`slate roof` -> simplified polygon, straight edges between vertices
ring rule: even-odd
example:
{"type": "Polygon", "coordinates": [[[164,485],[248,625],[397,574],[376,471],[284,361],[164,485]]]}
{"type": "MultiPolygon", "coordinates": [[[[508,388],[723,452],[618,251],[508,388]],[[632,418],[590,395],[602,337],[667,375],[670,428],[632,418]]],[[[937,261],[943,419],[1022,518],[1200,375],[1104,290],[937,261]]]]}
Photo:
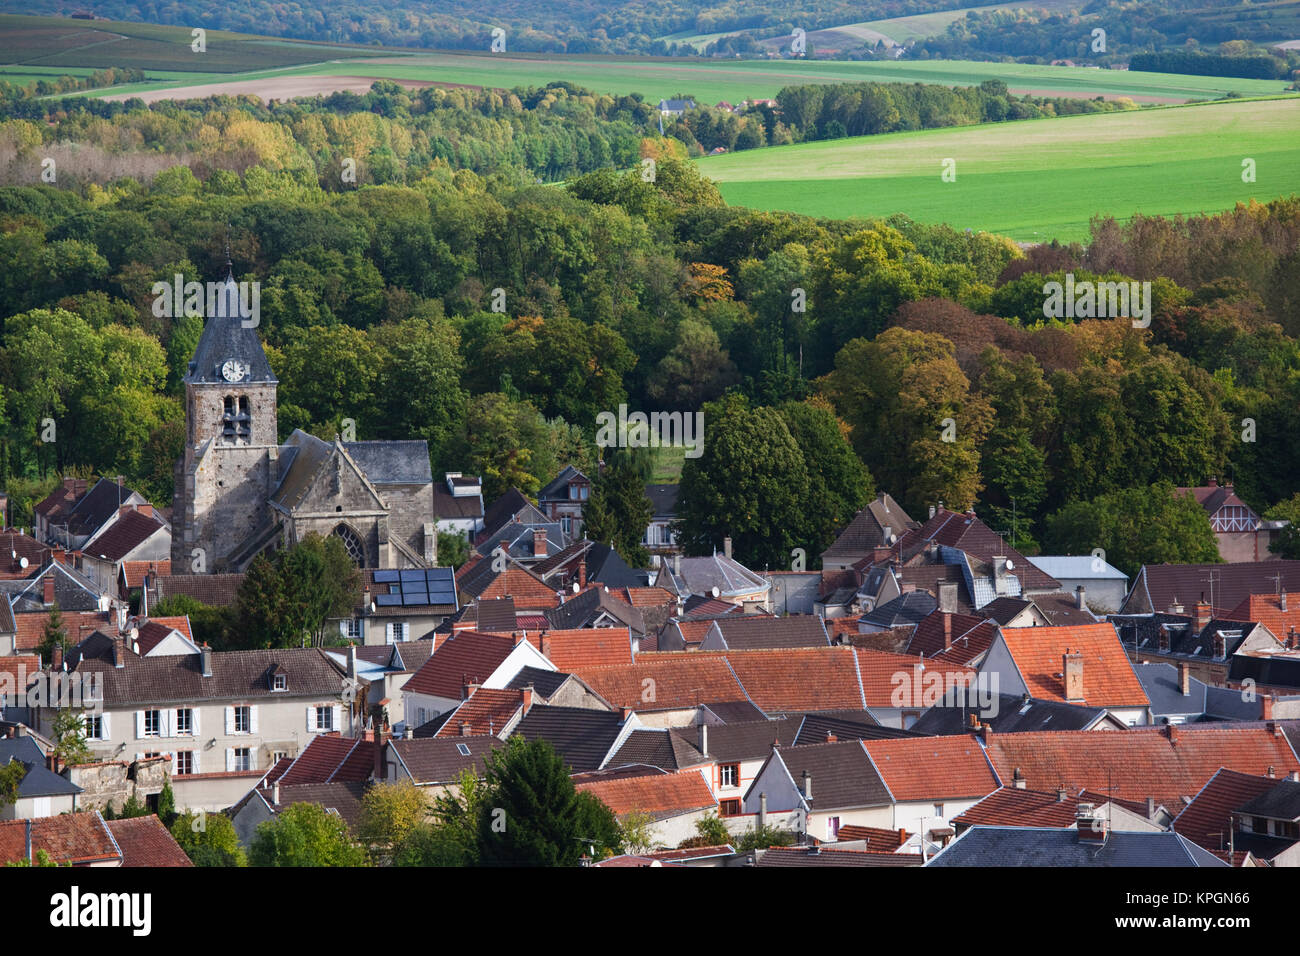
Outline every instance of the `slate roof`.
{"type": "Polygon", "coordinates": [[[427,441],[421,440],[377,440],[342,443],[344,448],[373,484],[380,485],[419,485],[432,483],[432,475],[427,441]]]}
{"type": "Polygon", "coordinates": [[[474,550],[484,557],[491,556],[504,540],[508,554],[516,560],[531,559],[537,557],[536,531],[545,531],[547,554],[557,551],[561,552],[569,546],[569,538],[559,520],[544,520],[546,521],[509,522],[502,526],[490,537],[482,538],[474,550]]]}
{"type": "Polygon", "coordinates": [[[1001,626],[1007,625],[1031,605],[1031,601],[1027,599],[1004,596],[995,599],[979,609],[979,613],[1001,626]]]}
{"type": "Polygon", "coordinates": [[[93,582],[80,572],[62,563],[53,562],[32,577],[20,580],[0,580],[0,593],[8,594],[13,612],[18,615],[49,610],[44,601],[44,581],[47,576],[52,576],[54,581],[54,600],[64,612],[98,610],[100,603],[100,590],[93,582]]]}
{"type": "Polygon", "coordinates": [[[670,518],[676,516],[676,509],[680,486],[676,484],[647,484],[645,488],[647,497],[651,500],[654,511],[654,518],[670,518]]]}
{"type": "Polygon", "coordinates": [[[1028,789],[1049,790],[1058,787],[1102,789],[1118,798],[1139,801],[1152,797],[1171,810],[1184,805],[1183,797],[1192,798],[1221,766],[1247,773],[1264,774],[1271,765],[1280,776],[1300,769],[1300,762],[1278,726],[1272,733],[1265,727],[1211,727],[1192,724],[1178,727],[1135,727],[1122,732],[1054,732],[991,734],[986,748],[1003,784],[1010,784],[1018,768],[1028,789]]]}
{"type": "Polygon", "coordinates": [[[814,866],[843,867],[895,867],[922,866],[922,857],[918,854],[903,854],[895,852],[880,852],[840,849],[819,845],[804,847],[773,847],[765,850],[755,863],[755,867],[810,867],[814,866]]]}
{"type": "Polygon", "coordinates": [[[212,652],[212,677],[202,677],[200,655],[193,654],[145,658],[126,651],[122,656],[123,667],[117,669],[110,660],[86,658],[76,664],[76,673],[97,672],[102,683],[105,706],[115,708],[141,703],[158,704],[187,701],[224,700],[235,698],[304,697],[336,698],[341,694],[343,671],[332,663],[322,650],[314,648],[283,648],[279,649],[212,652]],[[288,676],[288,691],[272,692],[267,677],[272,668],[277,666],[288,676]]]}
{"type": "Polygon", "coordinates": [[[565,466],[558,475],[539,490],[538,495],[539,502],[543,500],[554,500],[569,501],[567,490],[569,483],[575,479],[586,479],[588,478],[571,464],[565,466]]]}
{"type": "Polygon", "coordinates": [[[705,707],[724,723],[728,724],[748,722],[767,719],[766,715],[750,701],[744,700],[734,701],[708,701],[702,702],[701,706],[705,707]]]}
{"type": "Polygon", "coordinates": [[[1062,829],[976,826],[969,829],[927,863],[934,867],[966,866],[1138,867],[1184,867],[1227,866],[1222,861],[1175,832],[1111,832],[1103,844],[1081,839],[1077,829],[1062,829]]]}
{"type": "Polygon", "coordinates": [[[216,573],[212,574],[159,574],[155,580],[154,588],[150,598],[151,604],[155,604],[169,597],[187,595],[208,606],[221,607],[233,606],[236,602],[239,588],[244,578],[244,573],[216,573]]]}
{"type": "Polygon", "coordinates": [[[645,634],[644,617],[640,611],[620,600],[601,586],[592,586],[577,595],[567,598],[564,603],[549,607],[545,614],[554,628],[564,630],[581,628],[589,625],[604,612],[637,634],[645,634]]]}
{"type": "MultiPolygon", "coordinates": [[[[887,806],[894,802],[884,782],[873,766],[861,742],[849,741],[776,748],[767,765],[778,759],[785,767],[797,788],[804,788],[803,774],[806,770],[811,776],[812,791],[811,806],[818,811],[887,806]]],[[[762,774],[761,770],[746,794],[747,800],[762,774]]]]}
{"type": "Polygon", "coordinates": [[[655,583],[673,590],[677,593],[709,595],[714,587],[718,588],[721,596],[744,594],[755,592],[769,592],[771,584],[767,580],[721,553],[699,557],[681,557],[680,562],[680,574],[675,573],[671,564],[665,567],[655,583]]]}
{"type": "Polygon", "coordinates": [[[1089,579],[1098,581],[1123,579],[1127,582],[1128,576],[1105,561],[1100,561],[1100,569],[1094,569],[1094,565],[1098,560],[1089,555],[1073,556],[1053,556],[1039,555],[1026,558],[1027,561],[1047,574],[1059,580],[1068,580],[1089,579]]]}
{"type": "Polygon", "coordinates": [[[159,519],[152,515],[147,515],[137,511],[129,511],[122,515],[107,528],[84,546],[83,550],[85,554],[116,562],[160,531],[165,531],[165,527],[159,519]]]}
{"type": "Polygon", "coordinates": [[[1278,786],[1278,780],[1266,776],[1248,774],[1220,768],[1205,784],[1190,802],[1178,812],[1172,824],[1174,830],[1227,862],[1230,835],[1229,822],[1233,814],[1256,798],[1266,795],[1278,786]]]}
{"type": "Polygon", "coordinates": [[[1245,562],[1222,564],[1144,565],[1119,612],[1123,614],[1140,614],[1166,611],[1177,600],[1190,610],[1199,599],[1209,600],[1210,592],[1209,574],[1214,571],[1213,597],[1218,613],[1226,613],[1228,609],[1237,607],[1250,594],[1269,594],[1277,592],[1278,583],[1271,578],[1281,574],[1281,587],[1288,592],[1300,591],[1300,560],[1271,560],[1263,562],[1245,562]]]}
{"type": "Polygon", "coordinates": [[[550,697],[573,675],[559,671],[550,671],[526,665],[511,681],[506,687],[517,690],[532,685],[535,691],[543,700],[550,697]]]}
{"type": "Polygon", "coordinates": [[[1258,685],[1269,687],[1300,688],[1300,658],[1289,656],[1268,656],[1236,655],[1229,660],[1228,681],[1237,682],[1252,680],[1258,685]]]}
{"type": "Polygon", "coordinates": [[[937,609],[937,599],[927,591],[916,590],[905,593],[865,614],[860,618],[861,622],[883,628],[889,628],[906,625],[914,625],[937,609]]]}
{"type": "Polygon", "coordinates": [[[403,693],[417,693],[457,700],[463,699],[465,683],[480,683],[488,678],[514,649],[515,641],[509,637],[485,634],[470,630],[462,630],[451,635],[438,644],[432,655],[409,679],[403,688],[403,693]]]}
{"type": "Polygon", "coordinates": [[[727,648],[734,650],[747,650],[829,646],[829,640],[822,619],[814,615],[791,615],[783,617],[771,617],[756,615],[730,615],[713,621],[712,626],[719,630],[727,648]]]}
{"type": "Polygon", "coordinates": [[[716,808],[717,803],[702,775],[698,771],[690,770],[678,773],[662,773],[616,779],[576,783],[577,791],[591,793],[604,803],[619,817],[635,812],[649,813],[660,819],[699,810],[716,808]]]}
{"type": "Polygon", "coordinates": [[[1253,797],[1237,808],[1241,813],[1256,816],[1288,821],[1300,820],[1300,782],[1289,780],[1276,781],[1270,789],[1253,797]]]}
{"type": "Polygon", "coordinates": [[[67,513],[66,521],[70,535],[91,534],[103,526],[131,496],[137,494],[134,490],[106,477],[102,477],[83,495],[67,513]]]}
{"type": "Polygon", "coordinates": [[[484,528],[476,537],[476,542],[496,539],[498,530],[523,512],[526,520],[544,522],[547,518],[518,489],[513,487],[487,506],[484,516],[484,528]]]}
{"type": "Polygon", "coordinates": [[[838,740],[856,740],[889,739],[920,736],[912,731],[882,726],[866,711],[819,713],[806,714],[799,722],[799,728],[793,744],[798,745],[828,742],[828,735],[833,735],[838,740]]]}
{"type": "MultiPolygon", "coordinates": [[[[1134,670],[1150,701],[1152,720],[1158,722],[1160,717],[1192,715],[1199,716],[1206,712],[1207,684],[1189,675],[1189,695],[1183,696],[1178,667],[1171,664],[1154,662],[1134,663],[1134,670]]],[[[1255,705],[1250,716],[1258,716],[1259,707],[1255,705]]],[[[1241,694],[1237,692],[1235,696],[1240,699],[1241,694]]]]}
{"type": "Polygon", "coordinates": [[[1002,628],[1001,636],[1032,696],[1039,699],[1065,701],[1062,657],[1066,651],[1083,655],[1083,703],[1100,707],[1146,707],[1149,702],[1112,624],[1097,623],[1092,625],[1002,628]]]}
{"type": "Polygon", "coordinates": [[[517,614],[513,598],[505,596],[483,600],[479,600],[466,607],[466,614],[460,619],[474,622],[475,629],[485,633],[511,633],[517,629],[517,614]]]}
{"type": "Polygon", "coordinates": [[[121,850],[123,867],[189,867],[194,865],[159,818],[153,814],[141,817],[105,821],[106,826],[121,850]]]}
{"type": "Polygon", "coordinates": [[[334,445],[296,428],[279,450],[281,477],[279,484],[269,498],[271,504],[287,512],[299,506],[313,486],[316,476],[334,454],[334,445]]]}
{"type": "Polygon", "coordinates": [[[64,477],[60,485],[33,507],[35,512],[49,519],[51,524],[59,524],[58,519],[69,512],[75,504],[87,491],[89,484],[88,480],[64,477]]]}
{"type": "Polygon", "coordinates": [[[74,795],[82,792],[82,788],[48,769],[45,764],[45,755],[40,746],[29,736],[9,738],[0,738],[0,768],[6,767],[13,760],[25,765],[25,775],[18,785],[18,794],[20,798],[68,795],[74,795]]]}
{"type": "Polygon", "coordinates": [[[1077,607],[1076,600],[1072,596],[1063,593],[1035,595],[1032,600],[1033,604],[1047,620],[1049,624],[1055,626],[1096,624],[1099,618],[1087,609],[1085,596],[1085,607],[1081,609],[1077,607]]]}
{"type": "Polygon", "coordinates": [[[648,584],[648,573],[631,568],[611,546],[597,542],[592,544],[585,554],[588,581],[606,586],[612,590],[632,588],[645,588],[648,584]]]}
{"type": "Polygon", "coordinates": [[[277,382],[264,353],[256,328],[245,328],[241,314],[238,287],[229,269],[219,294],[218,315],[206,316],[200,338],[184,380],[185,384],[227,384],[220,370],[223,363],[232,358],[247,364],[250,371],[240,384],[277,382]]]}
{"type": "Polygon", "coordinates": [[[393,740],[390,744],[417,784],[444,784],[454,782],[463,770],[472,770],[477,776],[483,773],[486,756],[502,744],[495,736],[480,735],[466,737],[393,740]],[[460,752],[461,745],[470,750],[469,756],[460,752]]]}
{"type": "Polygon", "coordinates": [[[860,510],[825,551],[822,556],[824,563],[828,558],[836,563],[859,559],[872,553],[875,548],[886,546],[883,537],[883,527],[890,527],[892,534],[900,537],[916,524],[889,494],[882,492],[866,507],[860,510]]]}
{"type": "Polygon", "coordinates": [[[0,865],[27,859],[26,848],[27,826],[30,821],[33,860],[41,849],[48,853],[53,862],[60,864],[85,865],[96,863],[120,864],[123,855],[98,811],[65,814],[33,819],[0,822],[0,865]]]}
{"type": "MultiPolygon", "coordinates": [[[[759,720],[718,725],[714,724],[708,725],[707,756],[721,763],[728,763],[763,759],[771,752],[774,742],[788,747],[794,745],[801,721],[793,718],[779,718],[770,720],[759,720]]],[[[671,733],[694,747],[698,744],[699,734],[698,726],[671,728],[671,733]]]]}
{"type": "Polygon", "coordinates": [[[714,758],[702,754],[680,734],[676,734],[665,728],[646,728],[632,731],[619,749],[609,761],[609,767],[616,768],[631,764],[643,764],[660,768],[668,772],[711,764],[714,758]]]}
{"type": "Polygon", "coordinates": [[[941,704],[930,708],[913,724],[912,730],[918,733],[945,736],[971,732],[970,718],[973,713],[983,723],[988,723],[993,733],[1018,733],[1051,730],[1071,731],[1086,730],[1098,722],[1106,713],[1105,708],[1000,694],[993,702],[990,715],[978,707],[971,707],[970,693],[955,692],[945,695],[941,704]]]}
{"type": "Polygon", "coordinates": [[[900,540],[899,546],[905,556],[916,553],[932,542],[958,549],[986,564],[991,563],[994,556],[1005,556],[1013,561],[1012,574],[1019,580],[1022,590],[1036,590],[1053,591],[1061,589],[1059,582],[1033,565],[1021,554],[996,534],[982,521],[972,513],[962,513],[941,509],[919,528],[908,531],[900,540]]]}
{"type": "Polygon", "coordinates": [[[520,736],[529,741],[544,739],[549,741],[573,773],[598,769],[622,729],[622,715],[618,712],[609,712],[567,707],[557,707],[535,704],[514,729],[512,736],[520,736]]]}

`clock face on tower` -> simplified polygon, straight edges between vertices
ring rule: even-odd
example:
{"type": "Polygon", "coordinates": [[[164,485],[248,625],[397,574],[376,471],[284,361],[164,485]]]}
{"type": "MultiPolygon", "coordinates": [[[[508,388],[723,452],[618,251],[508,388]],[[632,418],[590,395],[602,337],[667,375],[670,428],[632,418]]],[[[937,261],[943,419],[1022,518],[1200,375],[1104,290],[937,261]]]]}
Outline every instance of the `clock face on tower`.
{"type": "Polygon", "coordinates": [[[245,378],[249,371],[248,365],[232,358],[227,360],[221,367],[221,371],[224,378],[229,382],[237,382],[245,378]]]}

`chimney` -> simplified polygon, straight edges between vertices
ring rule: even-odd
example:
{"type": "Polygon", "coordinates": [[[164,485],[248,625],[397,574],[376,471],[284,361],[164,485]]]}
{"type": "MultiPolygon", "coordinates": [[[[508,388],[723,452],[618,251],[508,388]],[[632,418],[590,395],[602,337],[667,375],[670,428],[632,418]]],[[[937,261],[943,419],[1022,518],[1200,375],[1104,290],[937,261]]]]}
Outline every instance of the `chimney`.
{"type": "Polygon", "coordinates": [[[1190,664],[1181,661],[1178,665],[1181,695],[1184,696],[1190,696],[1190,664]]]}
{"type": "Polygon", "coordinates": [[[1217,488],[1218,484],[1217,482],[1217,478],[1211,477],[1208,481],[1208,487],[1213,488],[1217,488]]]}
{"type": "Polygon", "coordinates": [[[62,670],[63,666],[63,647],[59,644],[54,644],[51,651],[51,669],[57,671],[62,670]]]}
{"type": "Polygon", "coordinates": [[[1274,697],[1271,695],[1264,695],[1260,696],[1261,710],[1260,720],[1271,721],[1274,716],[1274,697]]]}
{"type": "Polygon", "coordinates": [[[281,792],[279,779],[277,779],[272,787],[272,803],[279,806],[281,799],[281,792]]]}
{"type": "Polygon", "coordinates": [[[1023,790],[1027,788],[1027,782],[1020,768],[1016,767],[1013,772],[1012,787],[1015,789],[1019,789],[1023,790]]]}
{"type": "Polygon", "coordinates": [[[55,598],[55,583],[53,571],[51,569],[44,577],[42,582],[43,586],[43,603],[47,606],[53,605],[55,598]]]}
{"type": "Polygon", "coordinates": [[[357,676],[357,649],[355,644],[349,644],[347,662],[347,676],[355,680],[357,676]]]}
{"type": "Polygon", "coordinates": [[[673,571],[674,577],[680,578],[681,572],[681,556],[680,553],[674,554],[673,561],[673,571]]]}
{"type": "Polygon", "coordinates": [[[144,503],[135,506],[135,509],[139,514],[152,517],[154,513],[152,503],[144,503]]]}
{"type": "Polygon", "coordinates": [[[803,794],[805,800],[811,801],[813,797],[812,790],[812,774],[806,769],[802,772],[803,794]]]}
{"type": "Polygon", "coordinates": [[[380,720],[376,716],[374,735],[375,749],[373,776],[378,780],[386,780],[386,764],[384,760],[385,730],[380,720]]]}
{"type": "Polygon", "coordinates": [[[543,528],[535,528],[533,531],[533,551],[534,557],[542,558],[547,556],[548,552],[547,547],[547,531],[543,528]]]}
{"type": "Polygon", "coordinates": [[[212,652],[210,646],[206,642],[202,645],[201,654],[202,677],[212,677],[212,652]]]}
{"type": "Polygon", "coordinates": [[[979,734],[980,740],[987,744],[992,733],[991,726],[988,722],[982,722],[979,727],[979,734]]]}
{"type": "Polygon", "coordinates": [[[1096,816],[1096,809],[1093,804],[1080,803],[1076,810],[1076,825],[1079,841],[1100,843],[1106,840],[1106,823],[1104,817],[1096,816]]]}
{"type": "Polygon", "coordinates": [[[832,732],[828,730],[826,738],[826,742],[829,743],[838,742],[837,736],[832,732]]]}
{"type": "Polygon", "coordinates": [[[1063,657],[1063,671],[1064,697],[1067,702],[1080,702],[1084,700],[1084,690],[1083,657],[1078,651],[1072,654],[1067,650],[1063,657]]]}
{"type": "Polygon", "coordinates": [[[1196,625],[1198,631],[1204,629],[1210,622],[1212,615],[1212,609],[1211,605],[1202,600],[1197,602],[1195,607],[1196,625]]]}
{"type": "Polygon", "coordinates": [[[707,723],[701,722],[698,729],[698,748],[701,753],[708,756],[708,727],[707,723]]]}
{"type": "Polygon", "coordinates": [[[1075,588],[1076,608],[1083,611],[1086,607],[1085,598],[1085,588],[1082,584],[1075,588]]]}
{"type": "Polygon", "coordinates": [[[507,556],[509,555],[509,542],[505,539],[499,539],[498,545],[503,554],[507,556]]]}
{"type": "Polygon", "coordinates": [[[957,604],[958,590],[957,583],[945,581],[938,584],[938,609],[947,614],[957,613],[957,604]]]}
{"type": "Polygon", "coordinates": [[[526,716],[531,708],[533,702],[534,690],[534,685],[530,683],[522,689],[522,716],[526,716]]]}
{"type": "Polygon", "coordinates": [[[540,638],[540,649],[542,654],[549,660],[551,655],[552,645],[549,635],[546,631],[542,631],[540,638]]]}
{"type": "Polygon", "coordinates": [[[1280,610],[1284,612],[1288,611],[1287,600],[1287,594],[1284,590],[1279,593],[1279,602],[1280,610]]]}
{"type": "Polygon", "coordinates": [[[1063,785],[1058,787],[1057,792],[1057,802],[1060,803],[1066,802],[1068,798],[1068,790],[1063,785]]]}
{"type": "Polygon", "coordinates": [[[758,809],[756,824],[758,828],[762,828],[765,824],[767,813],[767,797],[766,792],[760,792],[759,797],[759,811],[758,809]]]}
{"type": "Polygon", "coordinates": [[[1155,820],[1156,814],[1156,804],[1154,798],[1149,795],[1146,801],[1147,809],[1147,820],[1155,820]]]}
{"type": "Polygon", "coordinates": [[[633,709],[628,707],[621,707],[621,723],[625,723],[629,720],[633,713],[633,709]]]}
{"type": "Polygon", "coordinates": [[[479,689],[480,685],[479,683],[467,681],[463,686],[463,699],[467,700],[471,698],[475,692],[479,689]]]}
{"type": "Polygon", "coordinates": [[[409,740],[414,739],[414,727],[408,723],[405,728],[404,739],[409,740]]]}
{"type": "Polygon", "coordinates": [[[472,735],[472,724],[468,721],[462,721],[460,724],[460,735],[463,737],[472,735]]]}
{"type": "Polygon", "coordinates": [[[1178,732],[1175,725],[1171,723],[1166,723],[1163,727],[1163,732],[1172,745],[1177,744],[1178,732]]]}
{"type": "Polygon", "coordinates": [[[724,547],[724,555],[727,559],[731,559],[732,555],[732,540],[730,536],[726,536],[723,543],[724,547]]]}
{"type": "Polygon", "coordinates": [[[952,614],[948,612],[942,612],[944,627],[944,648],[947,649],[951,647],[952,641],[952,614]]]}
{"type": "Polygon", "coordinates": [[[585,587],[587,582],[587,575],[586,556],[584,552],[578,564],[577,575],[577,581],[579,588],[585,587]]]}

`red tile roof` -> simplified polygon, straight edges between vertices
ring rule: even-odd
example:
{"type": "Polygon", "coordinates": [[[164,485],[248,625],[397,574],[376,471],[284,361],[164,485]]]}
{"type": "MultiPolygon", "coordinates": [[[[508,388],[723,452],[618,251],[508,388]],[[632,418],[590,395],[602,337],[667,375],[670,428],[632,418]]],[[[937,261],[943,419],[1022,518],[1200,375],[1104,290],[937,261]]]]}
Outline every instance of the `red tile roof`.
{"type": "Polygon", "coordinates": [[[670,591],[661,587],[629,587],[616,589],[615,595],[633,607],[655,607],[676,603],[676,598],[670,591]]]}
{"type": "Polygon", "coordinates": [[[1193,842],[1223,859],[1228,861],[1229,823],[1232,813],[1249,801],[1275,788],[1279,781],[1268,776],[1243,773],[1220,768],[1173,821],[1173,829],[1193,842]]]}
{"type": "Polygon", "coordinates": [[[935,659],[923,660],[911,654],[896,654],[865,648],[855,648],[864,691],[866,707],[917,707],[923,705],[927,685],[934,680],[931,674],[942,675],[944,691],[959,685],[967,686],[974,681],[976,673],[972,668],[935,659]],[[923,701],[912,701],[917,684],[917,670],[919,666],[923,701]],[[900,694],[907,694],[903,702],[899,704],[900,694]]]}
{"type": "MultiPolygon", "coordinates": [[[[463,700],[465,683],[480,683],[488,678],[514,649],[516,643],[511,637],[486,634],[471,630],[462,630],[444,638],[421,668],[412,675],[403,688],[403,692],[418,693],[455,700],[463,700]]],[[[530,643],[535,640],[535,632],[529,632],[530,643]]]]}
{"type": "Polygon", "coordinates": [[[470,726],[469,735],[500,735],[509,721],[521,708],[523,701],[522,690],[478,688],[470,698],[460,705],[444,723],[435,736],[439,738],[457,737],[465,735],[462,725],[467,722],[470,726]]]}
{"type": "Polygon", "coordinates": [[[787,712],[849,709],[858,710],[866,706],[855,660],[855,649],[846,646],[771,650],[732,651],[726,653],[726,657],[749,698],[759,708],[768,712],[787,712]]]}
{"type": "Polygon", "coordinates": [[[1063,801],[1057,791],[1046,792],[1004,786],[953,819],[954,823],[970,826],[976,825],[1051,828],[1075,826],[1078,804],[1090,803],[1097,807],[1111,801],[1145,817],[1146,805],[1135,801],[1113,799],[1103,793],[1086,790],[1075,792],[1067,791],[1063,801]]]}
{"type": "Polygon", "coordinates": [[[84,479],[65,478],[60,486],[56,487],[51,493],[34,507],[35,512],[48,518],[60,517],[70,511],[78,500],[85,494],[89,487],[89,482],[84,479]]]}
{"type": "MultiPolygon", "coordinates": [[[[41,849],[48,853],[53,862],[86,865],[94,863],[120,863],[122,856],[99,813],[91,811],[31,819],[33,859],[41,849]]],[[[26,859],[26,820],[0,821],[0,865],[26,859]]]]}
{"type": "Polygon", "coordinates": [[[646,710],[692,707],[703,701],[741,701],[747,698],[723,655],[695,652],[649,653],[638,654],[635,664],[581,667],[573,671],[598,694],[614,706],[646,710]]]}
{"type": "Polygon", "coordinates": [[[1028,789],[1050,790],[1060,786],[1073,790],[1085,787],[1142,803],[1150,796],[1174,813],[1184,805],[1182,798],[1194,796],[1221,767],[1252,774],[1265,774],[1271,765],[1279,777],[1299,769],[1300,765],[1280,728],[1257,727],[1196,729],[1194,724],[1160,728],[1133,728],[1126,731],[1067,731],[990,735],[987,751],[1003,783],[1009,786],[1018,768],[1028,789]]]}
{"type": "Polygon", "coordinates": [[[363,781],[369,779],[374,769],[374,741],[342,737],[336,733],[314,736],[289,767],[277,779],[283,785],[363,781]]]}
{"type": "Polygon", "coordinates": [[[840,826],[837,835],[839,842],[865,840],[868,850],[883,852],[894,852],[904,844],[910,834],[904,829],[889,829],[849,824],[840,826]]]}
{"type": "Polygon", "coordinates": [[[513,597],[517,608],[524,609],[544,609],[556,607],[561,603],[554,588],[523,568],[511,566],[493,575],[483,589],[466,595],[471,599],[476,598],[484,600],[500,597],[513,597]]]}
{"type": "Polygon", "coordinates": [[[146,575],[151,571],[161,575],[171,575],[171,561],[167,559],[150,561],[126,561],[122,563],[122,573],[127,589],[138,588],[143,584],[146,575]]]}
{"type": "Polygon", "coordinates": [[[157,816],[149,815],[144,817],[106,821],[107,826],[122,852],[124,867],[188,867],[194,865],[180,846],[157,816]]]}
{"type": "Polygon", "coordinates": [[[1292,628],[1300,632],[1300,592],[1287,592],[1287,609],[1282,611],[1280,595],[1274,594],[1251,594],[1244,599],[1226,616],[1231,620],[1257,622],[1264,625],[1279,640],[1286,644],[1292,628]]]}
{"type": "Polygon", "coordinates": [[[41,668],[41,660],[39,656],[33,655],[12,655],[8,656],[0,656],[0,675],[5,674],[9,675],[8,679],[12,687],[17,691],[25,690],[31,679],[41,668]]]}
{"type": "Polygon", "coordinates": [[[1026,683],[1031,696],[1040,699],[1064,702],[1063,656],[1065,652],[1082,654],[1083,663],[1083,704],[1096,707],[1146,707],[1150,702],[1137,677],[1112,624],[1098,623],[1089,625],[1002,628],[1001,633],[1015,663],[1026,683]]]}
{"type": "Polygon", "coordinates": [[[32,575],[49,561],[53,553],[51,549],[27,534],[8,531],[0,535],[0,578],[9,579],[24,579],[32,575]]]}
{"type": "Polygon", "coordinates": [[[862,745],[896,802],[934,801],[982,797],[996,790],[1000,785],[978,741],[969,736],[957,737],[908,738],[862,741],[862,745]]]}
{"type": "Polygon", "coordinates": [[[104,531],[84,546],[83,550],[86,555],[104,558],[110,561],[117,561],[146,541],[157,532],[164,529],[162,522],[154,515],[132,510],[121,515],[104,531]]]}
{"type": "Polygon", "coordinates": [[[152,618],[138,628],[137,644],[141,655],[146,655],[174,631],[180,632],[184,637],[192,642],[193,638],[188,616],[162,617],[152,618]]]}
{"type": "Polygon", "coordinates": [[[575,786],[578,791],[591,793],[602,801],[618,816],[634,812],[663,815],[717,807],[717,802],[700,772],[693,770],[669,774],[656,774],[580,783],[575,786]]]}
{"type": "MultiPolygon", "coordinates": [[[[86,611],[82,612],[62,611],[63,629],[70,642],[77,643],[97,630],[108,630],[110,619],[109,612],[86,611]]],[[[48,611],[16,613],[14,616],[17,628],[16,649],[20,651],[34,649],[40,644],[42,634],[50,612],[48,611]]]]}
{"type": "Polygon", "coordinates": [[[630,631],[627,627],[607,628],[553,629],[542,631],[539,637],[543,654],[548,657],[558,670],[568,672],[584,667],[633,663],[630,631]]]}

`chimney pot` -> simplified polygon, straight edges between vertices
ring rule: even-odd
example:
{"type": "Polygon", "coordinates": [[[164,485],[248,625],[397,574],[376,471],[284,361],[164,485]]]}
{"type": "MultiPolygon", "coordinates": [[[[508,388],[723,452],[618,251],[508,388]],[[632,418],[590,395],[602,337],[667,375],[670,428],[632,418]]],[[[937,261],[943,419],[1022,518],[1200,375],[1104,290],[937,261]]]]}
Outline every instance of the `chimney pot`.
{"type": "Polygon", "coordinates": [[[732,540],[730,536],[724,537],[724,555],[727,559],[731,559],[732,555],[732,540]]]}
{"type": "Polygon", "coordinates": [[[1068,791],[1063,785],[1057,788],[1057,802],[1065,802],[1068,798],[1068,791]]]}
{"type": "Polygon", "coordinates": [[[278,780],[273,784],[272,791],[272,803],[279,806],[281,799],[281,794],[280,783],[278,780]]]}
{"type": "Polygon", "coordinates": [[[1063,671],[1064,697],[1067,702],[1078,702],[1085,700],[1084,687],[1084,666],[1082,654],[1078,652],[1071,653],[1067,650],[1063,657],[1063,671]]]}
{"type": "Polygon", "coordinates": [[[1272,695],[1263,695],[1260,697],[1261,709],[1261,719],[1267,721],[1272,721],[1274,714],[1274,699],[1272,695]]]}
{"type": "Polygon", "coordinates": [[[699,725],[698,732],[698,748],[701,753],[708,756],[708,724],[702,721],[699,725]]]}
{"type": "Polygon", "coordinates": [[[1083,611],[1086,607],[1085,598],[1085,588],[1082,584],[1076,587],[1076,608],[1083,611]]]}
{"type": "Polygon", "coordinates": [[[470,736],[472,732],[472,724],[468,721],[462,721],[460,724],[460,736],[470,736]]]}
{"type": "Polygon", "coordinates": [[[212,677],[212,652],[210,646],[205,642],[200,651],[201,657],[202,677],[212,677]]]}
{"type": "Polygon", "coordinates": [[[811,801],[813,797],[812,790],[812,774],[806,769],[802,772],[803,794],[805,800],[811,801]]]}

